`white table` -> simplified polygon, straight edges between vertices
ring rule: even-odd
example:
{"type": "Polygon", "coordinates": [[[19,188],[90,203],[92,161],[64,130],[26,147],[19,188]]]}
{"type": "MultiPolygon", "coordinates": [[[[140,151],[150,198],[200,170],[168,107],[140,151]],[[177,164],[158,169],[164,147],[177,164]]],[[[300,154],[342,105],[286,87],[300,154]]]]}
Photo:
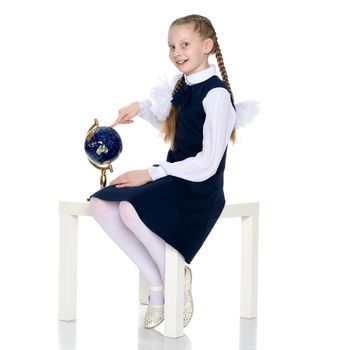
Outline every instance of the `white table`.
{"type": "MultiPolygon", "coordinates": [[[[59,320],[71,321],[76,319],[77,278],[77,248],[78,216],[91,216],[89,202],[77,202],[59,201],[59,208],[60,226],[59,233],[60,237],[59,258],[59,320]]],[[[247,318],[253,318],[257,316],[257,292],[258,270],[258,230],[259,202],[251,203],[227,204],[219,218],[226,218],[241,217],[241,283],[240,306],[240,317],[247,318]]],[[[183,336],[183,324],[182,326],[184,297],[183,289],[184,281],[184,258],[173,248],[167,244],[166,249],[165,294],[165,305],[164,336],[175,338],[183,336]]],[[[139,303],[148,304],[148,285],[140,271],[139,278],[139,303]]]]}

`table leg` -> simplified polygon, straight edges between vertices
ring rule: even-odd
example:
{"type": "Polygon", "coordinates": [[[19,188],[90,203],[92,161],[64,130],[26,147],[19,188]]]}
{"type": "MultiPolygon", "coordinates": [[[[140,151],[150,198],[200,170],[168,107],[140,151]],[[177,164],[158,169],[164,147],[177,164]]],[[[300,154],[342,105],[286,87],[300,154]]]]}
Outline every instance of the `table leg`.
{"type": "Polygon", "coordinates": [[[59,231],[59,320],[70,321],[76,319],[76,309],[77,287],[77,233],[78,217],[73,215],[68,215],[60,214],[59,231]]]}
{"type": "Polygon", "coordinates": [[[184,258],[179,252],[170,245],[166,244],[165,283],[165,308],[164,331],[164,337],[178,338],[184,335],[183,328],[184,294],[184,258]]]}
{"type": "Polygon", "coordinates": [[[243,216],[242,219],[241,253],[241,276],[240,317],[247,318],[253,318],[257,316],[257,293],[258,271],[258,215],[251,216],[243,216]]]}

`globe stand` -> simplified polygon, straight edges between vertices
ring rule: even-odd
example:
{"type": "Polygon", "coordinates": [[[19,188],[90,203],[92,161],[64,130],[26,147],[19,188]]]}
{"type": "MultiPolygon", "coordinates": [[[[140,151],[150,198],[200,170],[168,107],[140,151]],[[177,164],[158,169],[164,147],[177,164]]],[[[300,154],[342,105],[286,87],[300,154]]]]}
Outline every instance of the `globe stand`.
{"type": "Polygon", "coordinates": [[[102,188],[106,187],[106,183],[107,179],[106,174],[106,170],[110,169],[110,172],[113,172],[112,164],[110,163],[105,165],[105,167],[100,166],[94,163],[90,160],[88,159],[91,164],[96,168],[100,170],[101,170],[100,181],[100,187],[102,188]]]}
{"type": "MultiPolygon", "coordinates": [[[[106,170],[110,169],[110,172],[113,172],[113,168],[111,163],[107,164],[103,167],[94,163],[90,160],[88,159],[89,162],[96,168],[100,170],[101,170],[100,181],[100,187],[101,189],[105,187],[106,187],[107,178],[106,174],[106,170]]],[[[90,198],[87,198],[87,201],[90,201],[90,198]]]]}

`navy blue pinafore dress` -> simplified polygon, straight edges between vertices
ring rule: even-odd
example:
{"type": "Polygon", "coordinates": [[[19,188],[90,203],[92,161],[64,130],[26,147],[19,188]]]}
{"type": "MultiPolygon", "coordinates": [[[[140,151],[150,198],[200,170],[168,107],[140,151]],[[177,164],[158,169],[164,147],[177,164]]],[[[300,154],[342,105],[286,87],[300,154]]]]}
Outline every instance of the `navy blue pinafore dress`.
{"type": "MultiPolygon", "coordinates": [[[[134,187],[117,188],[110,185],[96,192],[91,196],[110,201],[128,201],[133,205],[139,216],[147,227],[183,255],[186,262],[190,264],[208,236],[219,217],[225,205],[225,198],[223,189],[224,181],[224,174],[227,146],[215,175],[202,182],[189,181],[176,176],[168,175],[140,186],[134,187]]],[[[174,96],[172,102],[177,108],[176,130],[174,142],[174,150],[169,149],[166,160],[170,162],[176,162],[194,156],[202,150],[203,130],[203,125],[206,117],[202,102],[210,90],[217,87],[227,88],[225,84],[218,76],[215,75],[204,81],[193,85],[184,84],[174,96]]]]}

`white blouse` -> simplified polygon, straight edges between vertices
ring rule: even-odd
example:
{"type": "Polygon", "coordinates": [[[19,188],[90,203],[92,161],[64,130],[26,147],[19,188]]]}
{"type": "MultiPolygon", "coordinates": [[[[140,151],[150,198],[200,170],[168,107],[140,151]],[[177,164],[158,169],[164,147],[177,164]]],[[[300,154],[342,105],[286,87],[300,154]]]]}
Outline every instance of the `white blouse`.
{"type": "MultiPolygon", "coordinates": [[[[219,87],[210,90],[202,102],[206,117],[203,127],[203,146],[201,151],[194,156],[173,163],[162,160],[158,162],[159,166],[152,166],[148,168],[149,173],[153,181],[167,175],[171,175],[191,181],[198,182],[204,181],[215,174],[217,170],[231,135],[236,119],[236,115],[235,110],[232,105],[229,92],[224,88],[219,87]]],[[[149,100],[139,102],[141,108],[138,114],[138,116],[146,120],[159,130],[161,128],[163,121],[155,115],[152,109],[152,102],[149,100]]],[[[188,85],[193,85],[206,80],[215,74],[215,65],[210,65],[208,69],[189,75],[185,75],[185,80],[188,85]]],[[[172,91],[177,81],[181,75],[177,75],[170,85],[170,90],[172,91]]],[[[166,109],[163,114],[167,115],[170,108],[170,104],[161,108],[166,109]]]]}
{"type": "MultiPolygon", "coordinates": [[[[195,157],[189,157],[181,161],[173,162],[173,163],[162,160],[158,162],[159,166],[152,166],[147,169],[153,181],[167,175],[177,176],[186,180],[198,182],[203,181],[214,175],[218,168],[226,147],[229,141],[235,123],[236,117],[235,111],[232,105],[229,92],[225,89],[220,87],[210,90],[202,102],[206,116],[203,128],[203,146],[202,151],[198,152],[195,157]]],[[[150,100],[139,102],[141,108],[139,112],[138,116],[146,120],[159,130],[163,124],[162,118],[156,116],[152,109],[152,104],[150,100]]],[[[188,85],[193,85],[199,83],[208,79],[215,74],[215,66],[211,64],[208,68],[200,72],[189,75],[185,75],[185,80],[188,85]]],[[[181,75],[177,75],[173,80],[170,87],[170,91],[172,91],[177,81],[181,75]]],[[[170,103],[166,109],[170,109],[170,103]]]]}

